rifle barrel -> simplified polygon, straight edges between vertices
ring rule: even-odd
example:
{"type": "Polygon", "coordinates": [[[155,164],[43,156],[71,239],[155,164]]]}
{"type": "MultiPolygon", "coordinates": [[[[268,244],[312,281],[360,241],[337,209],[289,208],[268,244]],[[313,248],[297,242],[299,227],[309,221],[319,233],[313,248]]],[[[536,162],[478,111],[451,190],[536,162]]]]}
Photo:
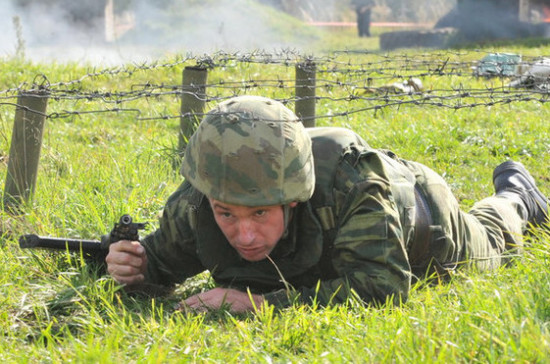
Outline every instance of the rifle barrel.
{"type": "Polygon", "coordinates": [[[102,250],[100,241],[94,240],[73,239],[38,236],[34,234],[27,234],[29,235],[24,235],[19,238],[19,244],[21,248],[44,248],[62,250],[91,252],[92,251],[98,251],[102,250]]]}

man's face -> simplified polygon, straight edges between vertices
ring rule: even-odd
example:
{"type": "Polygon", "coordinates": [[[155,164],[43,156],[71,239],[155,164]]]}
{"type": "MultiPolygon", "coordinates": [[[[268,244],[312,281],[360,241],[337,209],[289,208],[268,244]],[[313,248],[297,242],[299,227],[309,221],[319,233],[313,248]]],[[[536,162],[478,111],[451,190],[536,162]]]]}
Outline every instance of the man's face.
{"type": "MultiPolygon", "coordinates": [[[[215,220],[232,247],[237,251],[242,258],[248,261],[259,261],[265,259],[272,251],[283,234],[285,229],[284,222],[283,209],[281,205],[269,206],[251,207],[227,204],[214,199],[209,199],[213,212],[215,220]]],[[[296,206],[296,203],[291,203],[291,207],[296,206]]]]}

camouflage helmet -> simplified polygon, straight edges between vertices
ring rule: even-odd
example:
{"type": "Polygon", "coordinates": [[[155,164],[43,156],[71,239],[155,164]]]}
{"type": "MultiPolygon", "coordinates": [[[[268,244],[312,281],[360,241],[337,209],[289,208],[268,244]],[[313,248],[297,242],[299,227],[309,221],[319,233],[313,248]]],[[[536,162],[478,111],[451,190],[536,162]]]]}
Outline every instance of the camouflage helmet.
{"type": "Polygon", "coordinates": [[[185,154],[182,167],[182,174],[194,187],[207,196],[226,203],[245,206],[285,205],[291,202],[303,202],[311,197],[314,189],[315,179],[311,140],[303,125],[293,112],[277,101],[259,96],[239,96],[220,103],[212,110],[208,112],[189,141],[185,154]]]}

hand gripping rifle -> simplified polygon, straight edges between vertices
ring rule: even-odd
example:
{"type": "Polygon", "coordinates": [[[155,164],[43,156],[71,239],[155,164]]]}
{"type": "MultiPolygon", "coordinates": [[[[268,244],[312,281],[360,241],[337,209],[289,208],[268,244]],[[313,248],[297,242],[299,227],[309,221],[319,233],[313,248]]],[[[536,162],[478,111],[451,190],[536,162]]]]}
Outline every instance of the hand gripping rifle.
{"type": "Polygon", "coordinates": [[[50,237],[44,237],[32,234],[24,235],[19,238],[19,244],[21,248],[42,248],[58,250],[63,250],[71,252],[81,252],[87,262],[98,264],[103,268],[105,265],[105,260],[111,244],[121,240],[139,241],[139,230],[144,229],[147,223],[134,223],[129,215],[123,215],[120,219],[118,223],[115,223],[113,228],[109,234],[102,236],[100,241],[96,240],[89,240],[73,239],[50,237]]]}

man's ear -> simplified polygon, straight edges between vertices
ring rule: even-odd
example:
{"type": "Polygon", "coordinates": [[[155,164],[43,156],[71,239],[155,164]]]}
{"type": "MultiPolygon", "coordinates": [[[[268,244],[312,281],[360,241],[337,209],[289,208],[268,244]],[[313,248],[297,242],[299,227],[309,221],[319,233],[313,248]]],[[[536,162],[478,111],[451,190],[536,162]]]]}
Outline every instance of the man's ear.
{"type": "Polygon", "coordinates": [[[292,202],[288,204],[291,208],[293,208],[297,206],[298,202],[292,202]]]}

